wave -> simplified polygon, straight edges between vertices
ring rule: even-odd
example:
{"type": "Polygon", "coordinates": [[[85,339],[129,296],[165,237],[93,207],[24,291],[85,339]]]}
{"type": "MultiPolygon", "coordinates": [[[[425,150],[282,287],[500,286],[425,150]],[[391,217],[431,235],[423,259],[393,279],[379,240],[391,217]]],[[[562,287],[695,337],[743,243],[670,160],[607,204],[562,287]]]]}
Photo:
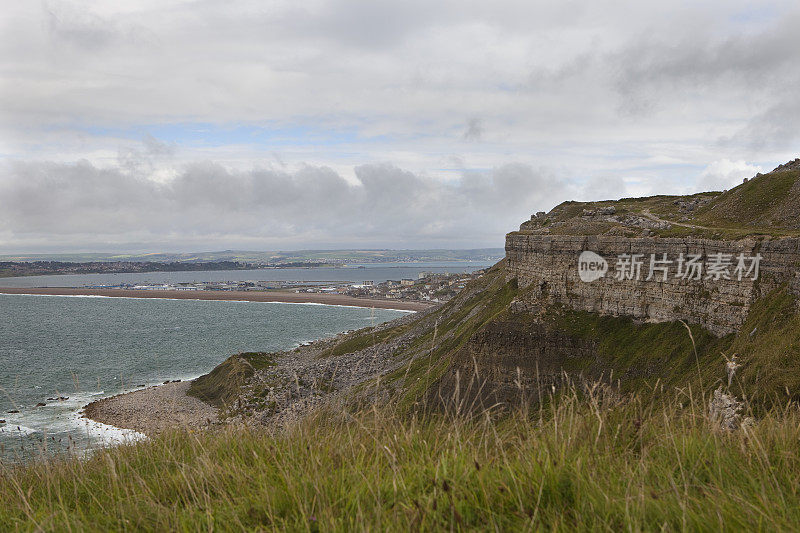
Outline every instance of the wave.
{"type": "Polygon", "coordinates": [[[0,426],[0,434],[21,435],[27,436],[33,434],[40,433],[40,431],[20,424],[13,424],[10,422],[5,425],[0,426]]]}
{"type": "Polygon", "coordinates": [[[70,419],[74,429],[83,430],[98,447],[129,443],[146,440],[148,436],[134,430],[121,428],[114,426],[98,422],[84,417],[78,412],[74,412],[70,419]]]}
{"type": "Polygon", "coordinates": [[[272,304],[295,305],[318,306],[337,307],[361,309],[374,309],[382,311],[392,311],[406,313],[415,313],[418,311],[389,308],[382,308],[367,306],[322,303],[314,302],[293,302],[271,301],[266,301],[262,302],[253,302],[256,303],[268,303],[272,304]]]}

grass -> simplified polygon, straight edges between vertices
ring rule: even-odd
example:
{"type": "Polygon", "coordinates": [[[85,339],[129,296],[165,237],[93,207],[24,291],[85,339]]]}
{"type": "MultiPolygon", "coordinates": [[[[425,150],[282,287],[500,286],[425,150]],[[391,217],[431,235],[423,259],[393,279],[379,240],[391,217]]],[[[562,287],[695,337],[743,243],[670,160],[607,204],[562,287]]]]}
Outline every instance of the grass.
{"type": "Polygon", "coordinates": [[[700,193],[686,196],[655,196],[640,198],[625,198],[614,201],[584,202],[565,202],[556,207],[550,214],[549,233],[554,234],[579,235],[599,235],[614,229],[620,234],[632,237],[641,236],[641,231],[634,227],[624,227],[611,222],[582,217],[583,211],[614,205],[617,215],[635,215],[647,212],[674,223],[671,228],[654,230],[655,235],[662,237],[689,237],[734,240],[749,237],[800,237],[800,228],[797,221],[800,216],[800,169],[770,173],[758,176],[723,193],[713,192],[700,193]],[[675,202],[707,198],[710,202],[691,213],[683,213],[675,202]]]}
{"type": "Polygon", "coordinates": [[[776,290],[754,303],[738,334],[717,338],[698,325],[691,325],[692,339],[688,336],[681,322],[639,324],[628,318],[606,316],[561,308],[551,309],[546,318],[550,328],[584,340],[596,348],[597,357],[590,360],[583,358],[566,358],[562,367],[574,376],[583,373],[597,377],[598,368],[608,377],[611,371],[624,392],[647,394],[656,380],[671,388],[691,386],[698,390],[712,388],[722,382],[717,370],[730,356],[737,355],[742,366],[737,375],[735,392],[749,400],[752,407],[759,414],[790,401],[800,402],[800,374],[797,370],[800,359],[800,316],[797,312],[796,297],[784,286],[776,290]]]}
{"type": "Polygon", "coordinates": [[[265,352],[245,352],[231,356],[209,373],[194,380],[191,384],[187,394],[219,408],[229,408],[238,396],[242,387],[246,384],[256,371],[274,365],[273,355],[265,352]]]}
{"type": "Polygon", "coordinates": [[[328,357],[334,357],[359,351],[363,349],[378,343],[384,342],[401,334],[407,330],[409,326],[398,326],[377,331],[376,332],[374,327],[363,328],[346,337],[341,341],[336,343],[322,352],[319,357],[323,358],[328,357]]]}
{"type": "Polygon", "coordinates": [[[613,376],[624,392],[643,392],[649,389],[648,384],[659,380],[671,387],[691,385],[698,388],[714,382],[723,360],[719,354],[729,349],[733,337],[717,338],[698,325],[690,325],[692,336],[687,335],[685,327],[681,322],[639,324],[628,318],[605,316],[592,313],[559,308],[548,313],[547,320],[551,328],[582,339],[594,346],[597,357],[591,360],[584,358],[569,358],[564,361],[563,370],[576,375],[582,372],[589,375],[600,372],[613,376]],[[705,371],[698,377],[698,364],[705,371]]]}
{"type": "Polygon", "coordinates": [[[0,469],[0,526],[4,530],[110,531],[279,530],[312,531],[472,529],[483,530],[734,530],[791,531],[800,527],[800,413],[795,406],[772,410],[749,430],[731,433],[714,429],[703,414],[703,400],[644,402],[634,396],[623,400],[600,394],[574,392],[554,398],[543,411],[517,411],[500,420],[485,412],[473,418],[398,416],[392,408],[371,408],[355,414],[320,412],[281,433],[229,429],[214,433],[173,432],[146,442],[101,451],[89,460],[65,459],[0,469]]]}
{"type": "Polygon", "coordinates": [[[454,311],[447,307],[434,318],[434,326],[425,334],[417,338],[404,355],[409,359],[408,363],[386,377],[386,382],[403,382],[404,392],[398,400],[398,406],[404,410],[409,410],[425,397],[426,393],[449,368],[453,360],[453,356],[467,343],[474,333],[504,311],[518,292],[517,280],[505,281],[503,268],[496,268],[475,283],[482,288],[464,301],[456,300],[449,305],[454,311]]]}
{"type": "Polygon", "coordinates": [[[729,191],[707,206],[700,210],[696,218],[697,224],[727,227],[758,226],[784,226],[788,223],[796,225],[796,220],[787,218],[788,211],[797,213],[797,195],[791,194],[800,175],[800,171],[786,171],[759,176],[729,191]]]}
{"type": "Polygon", "coordinates": [[[750,312],[740,334],[735,337],[727,351],[727,355],[738,354],[743,365],[738,382],[740,394],[747,397],[754,405],[769,405],[789,400],[800,401],[800,374],[797,370],[800,359],[800,316],[797,312],[797,303],[795,297],[785,289],[775,291],[767,297],[756,302],[750,312]]]}

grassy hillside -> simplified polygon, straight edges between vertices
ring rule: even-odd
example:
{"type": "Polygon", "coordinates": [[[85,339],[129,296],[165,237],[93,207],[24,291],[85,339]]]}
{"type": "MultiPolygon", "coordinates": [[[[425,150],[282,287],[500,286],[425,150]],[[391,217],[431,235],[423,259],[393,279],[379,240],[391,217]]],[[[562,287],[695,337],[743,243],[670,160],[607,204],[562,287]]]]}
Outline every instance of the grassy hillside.
{"type": "MultiPolygon", "coordinates": [[[[694,390],[708,395],[723,382],[720,370],[728,359],[736,357],[741,367],[737,375],[735,394],[748,399],[753,410],[762,413],[789,400],[800,401],[800,372],[796,371],[800,355],[800,315],[796,313],[795,297],[782,287],[755,304],[739,334],[718,338],[699,326],[679,322],[642,324],[625,317],[604,316],[553,305],[538,316],[513,311],[510,302],[525,295],[513,279],[509,281],[502,261],[440,309],[399,325],[367,328],[325,343],[316,343],[319,358],[334,358],[378,346],[394,346],[385,356],[401,362],[393,372],[358,387],[355,392],[368,391],[369,402],[376,391],[404,414],[444,408],[440,400],[459,395],[462,402],[469,398],[475,408],[500,403],[508,407],[523,400],[507,383],[522,380],[526,389],[525,403],[535,404],[540,390],[559,384],[561,372],[586,382],[611,381],[621,394],[636,395],[649,401],[657,390],[670,395],[680,388],[691,386],[694,390]],[[476,384],[468,391],[470,380],[481,383],[479,398],[476,384]]],[[[256,370],[273,365],[273,355],[256,353],[234,355],[207,375],[194,382],[189,393],[219,407],[233,405],[244,390],[262,389],[248,381],[256,370]]],[[[362,394],[353,394],[357,406],[362,394]]]]}
{"type": "Polygon", "coordinates": [[[439,417],[398,417],[389,407],[348,415],[327,412],[308,419],[281,434],[228,430],[215,433],[172,433],[144,443],[110,449],[88,460],[49,461],[23,468],[0,469],[0,526],[4,530],[108,531],[113,530],[172,531],[293,530],[297,531],[410,530],[450,529],[455,530],[671,530],[792,531],[800,527],[800,414],[795,407],[773,412],[747,432],[728,433],[713,429],[703,415],[703,400],[687,401],[651,402],[609,400],[600,394],[586,401],[571,393],[555,398],[545,411],[517,411],[500,421],[482,415],[471,419],[439,417]]]}
{"type": "Polygon", "coordinates": [[[557,234],[590,235],[606,233],[629,236],[640,236],[643,229],[649,229],[651,234],[666,237],[694,236],[719,239],[734,239],[749,236],[800,236],[800,161],[794,161],[765,174],[761,174],[729,190],[722,192],[706,192],[683,196],[662,195],[642,198],[625,198],[614,201],[582,202],[566,202],[556,207],[544,217],[523,224],[521,230],[557,234]],[[602,210],[614,208],[613,214],[608,215],[602,210]]]}
{"type": "Polygon", "coordinates": [[[718,339],[695,324],[689,327],[679,322],[655,324],[637,324],[626,318],[607,317],[564,309],[552,312],[548,319],[553,328],[588,340],[597,347],[597,358],[591,361],[571,360],[564,367],[573,372],[590,373],[594,364],[608,376],[612,370],[622,392],[643,395],[652,390],[657,382],[671,392],[686,386],[708,393],[724,382],[724,375],[719,371],[727,360],[736,356],[740,365],[733,388],[737,394],[749,400],[752,408],[760,412],[800,399],[800,316],[796,312],[795,298],[782,288],[756,303],[739,333],[718,339]]]}
{"type": "Polygon", "coordinates": [[[745,227],[758,228],[800,229],[800,170],[790,170],[760,175],[728,191],[700,210],[695,218],[696,223],[709,226],[737,228],[745,227]]]}
{"type": "Polygon", "coordinates": [[[238,397],[240,390],[253,375],[255,371],[274,365],[274,359],[272,355],[264,352],[245,352],[231,356],[215,368],[211,372],[196,379],[191,383],[188,394],[218,408],[226,408],[232,405],[238,397]]]}

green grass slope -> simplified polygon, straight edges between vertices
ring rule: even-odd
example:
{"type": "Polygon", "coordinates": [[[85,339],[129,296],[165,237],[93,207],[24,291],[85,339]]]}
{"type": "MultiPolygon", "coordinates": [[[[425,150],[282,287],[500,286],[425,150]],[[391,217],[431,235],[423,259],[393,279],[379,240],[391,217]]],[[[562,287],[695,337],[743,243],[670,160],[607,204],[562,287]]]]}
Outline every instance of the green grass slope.
{"type": "Polygon", "coordinates": [[[749,400],[751,408],[759,413],[800,400],[800,316],[796,311],[795,297],[785,289],[775,291],[755,304],[739,333],[718,338],[696,325],[688,326],[678,322],[655,324],[636,324],[632,320],[561,309],[550,314],[548,322],[560,331],[585,339],[596,347],[597,358],[590,360],[570,359],[564,367],[574,374],[590,371],[593,365],[598,366],[607,377],[611,370],[623,393],[646,395],[658,384],[672,392],[690,387],[698,393],[707,395],[723,383],[725,376],[722,370],[726,362],[735,356],[740,366],[731,389],[738,395],[749,400]]]}
{"type": "Polygon", "coordinates": [[[699,211],[694,220],[696,224],[727,228],[753,228],[766,230],[775,229],[784,229],[793,230],[800,229],[800,170],[789,170],[760,175],[724,193],[699,211]]]}
{"type": "Polygon", "coordinates": [[[800,414],[794,407],[770,414],[747,432],[729,433],[715,430],[702,415],[702,403],[581,400],[573,393],[554,398],[545,411],[518,411],[499,421],[490,418],[398,417],[389,409],[374,409],[354,414],[321,413],[280,434],[240,430],[205,433],[170,433],[143,443],[103,451],[88,460],[49,461],[18,468],[0,468],[0,528],[4,531],[388,531],[433,530],[674,531],[678,530],[795,531],[800,527],[800,414]]]}
{"type": "Polygon", "coordinates": [[[662,195],[649,197],[590,202],[569,201],[556,206],[546,217],[523,224],[521,231],[545,232],[550,234],[591,235],[607,233],[628,236],[641,236],[641,227],[630,223],[631,219],[669,223],[671,228],[653,226],[653,234],[664,237],[693,236],[718,239],[737,239],[749,236],[800,236],[800,160],[796,160],[765,174],[760,174],[729,190],[722,192],[705,192],[683,196],[662,195]],[[586,216],[586,213],[614,206],[616,221],[606,216],[586,216]]]}
{"type": "Polygon", "coordinates": [[[226,408],[232,406],[238,397],[241,389],[256,370],[274,365],[274,360],[271,354],[260,352],[246,352],[233,355],[228,358],[209,373],[196,379],[191,383],[188,394],[218,408],[226,408]]]}

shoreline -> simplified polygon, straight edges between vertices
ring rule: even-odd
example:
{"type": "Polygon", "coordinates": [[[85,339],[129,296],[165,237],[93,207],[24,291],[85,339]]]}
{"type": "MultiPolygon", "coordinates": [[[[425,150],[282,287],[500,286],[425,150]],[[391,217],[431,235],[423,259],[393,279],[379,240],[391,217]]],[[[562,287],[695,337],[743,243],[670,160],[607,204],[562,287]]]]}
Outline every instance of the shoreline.
{"type": "MultiPolygon", "coordinates": [[[[192,430],[205,429],[218,424],[218,409],[186,394],[194,378],[185,378],[120,392],[84,403],[70,415],[78,424],[82,423],[99,435],[102,442],[106,445],[153,436],[173,428],[182,428],[192,430]]],[[[69,288],[18,288],[0,287],[0,294],[85,298],[143,298],[224,301],[246,301],[303,305],[319,305],[367,308],[372,307],[411,313],[428,309],[434,305],[422,302],[365,299],[336,294],[298,293],[285,291],[255,292],[233,291],[177,291],[69,288]]]]}
{"type": "Polygon", "coordinates": [[[100,297],[173,299],[227,301],[246,301],[272,303],[314,304],[397,310],[402,311],[420,311],[428,309],[436,304],[422,302],[360,298],[337,294],[309,293],[298,293],[287,291],[188,291],[166,290],[95,289],[66,287],[56,288],[30,288],[0,287],[0,294],[66,296],[91,296],[100,297]]]}
{"type": "Polygon", "coordinates": [[[81,418],[121,430],[127,430],[151,437],[172,429],[179,428],[194,430],[208,428],[217,422],[218,409],[186,394],[193,381],[173,381],[99,399],[85,405],[78,413],[81,418]]]}

